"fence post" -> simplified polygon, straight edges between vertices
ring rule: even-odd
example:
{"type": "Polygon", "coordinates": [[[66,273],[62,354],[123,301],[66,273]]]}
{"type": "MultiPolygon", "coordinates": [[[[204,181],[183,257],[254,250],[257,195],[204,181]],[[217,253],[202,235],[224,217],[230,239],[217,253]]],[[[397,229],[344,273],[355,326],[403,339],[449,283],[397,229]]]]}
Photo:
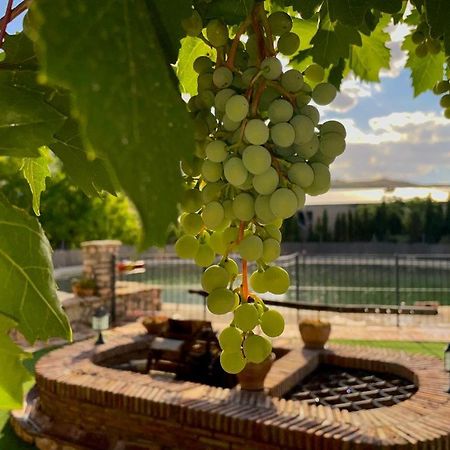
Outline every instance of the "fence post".
{"type": "Polygon", "coordinates": [[[114,326],[116,323],[116,255],[112,253],[111,258],[111,324],[114,326]]]}
{"type": "Polygon", "coordinates": [[[401,326],[400,325],[400,306],[401,308],[400,301],[400,296],[399,275],[399,255],[395,253],[395,291],[396,295],[397,313],[397,327],[401,326]]]}

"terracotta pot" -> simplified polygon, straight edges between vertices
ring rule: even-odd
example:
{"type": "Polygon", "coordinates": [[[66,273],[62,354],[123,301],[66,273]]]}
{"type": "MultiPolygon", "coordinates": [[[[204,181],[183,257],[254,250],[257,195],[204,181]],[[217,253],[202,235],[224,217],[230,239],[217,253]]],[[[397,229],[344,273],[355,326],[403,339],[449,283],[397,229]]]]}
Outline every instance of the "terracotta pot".
{"type": "Polygon", "coordinates": [[[242,390],[255,391],[260,391],[264,389],[264,381],[275,359],[275,354],[271,353],[263,362],[259,363],[247,363],[245,367],[241,372],[237,374],[237,377],[242,390]]]}
{"type": "Polygon", "coordinates": [[[330,336],[331,326],[329,322],[315,321],[301,321],[299,324],[299,328],[302,339],[304,343],[304,348],[317,349],[323,349],[330,336]]]}
{"type": "Polygon", "coordinates": [[[143,318],[142,323],[146,329],[149,334],[158,335],[162,335],[167,331],[168,325],[168,316],[148,316],[143,318]]]}

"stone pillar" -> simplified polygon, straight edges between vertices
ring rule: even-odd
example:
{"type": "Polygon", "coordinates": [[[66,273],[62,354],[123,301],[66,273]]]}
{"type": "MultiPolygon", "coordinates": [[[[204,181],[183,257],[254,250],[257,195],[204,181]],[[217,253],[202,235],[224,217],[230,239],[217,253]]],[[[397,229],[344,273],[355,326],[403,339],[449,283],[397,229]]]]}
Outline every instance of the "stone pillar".
{"type": "Polygon", "coordinates": [[[85,277],[94,278],[96,282],[98,295],[103,299],[110,299],[112,290],[111,281],[111,268],[112,255],[115,255],[117,259],[120,246],[123,244],[117,240],[94,240],[81,243],[83,258],[83,272],[85,277]]]}

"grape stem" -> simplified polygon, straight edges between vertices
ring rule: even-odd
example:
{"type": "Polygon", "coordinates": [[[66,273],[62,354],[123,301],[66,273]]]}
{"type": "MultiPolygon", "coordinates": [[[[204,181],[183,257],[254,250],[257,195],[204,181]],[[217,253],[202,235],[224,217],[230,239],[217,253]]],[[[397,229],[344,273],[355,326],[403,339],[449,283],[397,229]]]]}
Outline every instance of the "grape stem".
{"type": "Polygon", "coordinates": [[[202,34],[204,33],[200,33],[198,36],[198,38],[199,38],[207,45],[212,48],[213,48],[213,46],[209,40],[202,34]]]}
{"type": "MultiPolygon", "coordinates": [[[[242,275],[241,296],[242,302],[247,302],[248,297],[249,293],[248,286],[248,273],[247,260],[243,259],[242,260],[242,275]]],[[[243,239],[244,235],[245,226],[245,222],[241,221],[240,223],[238,239],[238,243],[243,239]]]]}
{"type": "Polygon", "coordinates": [[[269,54],[270,56],[274,56],[276,54],[274,46],[274,41],[273,36],[269,22],[267,18],[267,16],[262,3],[261,4],[257,6],[258,10],[258,14],[261,20],[263,28],[264,28],[266,34],[268,46],[269,48],[269,54]]]}
{"type": "Polygon", "coordinates": [[[7,24],[9,23],[11,19],[12,13],[13,0],[8,0],[7,4],[4,18],[2,20],[0,32],[0,47],[1,49],[6,33],[7,24]]]}
{"type": "Polygon", "coordinates": [[[285,89],[278,83],[274,81],[268,81],[267,84],[273,87],[277,90],[287,99],[293,104],[293,105],[295,109],[296,105],[295,96],[291,93],[289,92],[285,89]]]}
{"type": "Polygon", "coordinates": [[[233,39],[226,65],[230,70],[234,70],[234,64],[237,52],[237,50],[240,40],[240,38],[250,24],[251,23],[250,18],[248,18],[243,22],[242,22],[233,39]]]}
{"type": "Polygon", "coordinates": [[[262,80],[259,84],[257,89],[254,95],[252,103],[252,115],[255,116],[257,115],[257,111],[262,93],[263,93],[266,86],[266,81],[262,80]]]}
{"type": "Polygon", "coordinates": [[[259,66],[261,62],[265,57],[265,41],[259,22],[258,23],[257,5],[255,5],[251,16],[253,29],[257,38],[258,48],[258,66],[259,66]]]}

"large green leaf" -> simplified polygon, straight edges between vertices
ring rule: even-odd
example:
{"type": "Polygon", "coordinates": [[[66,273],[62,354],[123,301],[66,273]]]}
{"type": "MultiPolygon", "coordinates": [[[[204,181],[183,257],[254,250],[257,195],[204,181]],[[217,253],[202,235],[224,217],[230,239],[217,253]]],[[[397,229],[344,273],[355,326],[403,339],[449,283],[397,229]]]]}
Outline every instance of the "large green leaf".
{"type": "Polygon", "coordinates": [[[359,26],[362,22],[367,11],[371,7],[372,0],[328,0],[328,10],[332,21],[338,20],[342,23],[353,26],[359,26]]]}
{"type": "Polygon", "coordinates": [[[319,9],[323,2],[323,0],[293,0],[292,3],[294,9],[300,13],[303,19],[310,19],[318,9],[319,9]]]}
{"type": "Polygon", "coordinates": [[[430,33],[432,37],[437,38],[443,36],[445,49],[447,54],[450,54],[450,6],[448,0],[425,0],[425,4],[427,15],[427,20],[430,27],[430,33]]]}
{"type": "Polygon", "coordinates": [[[102,2],[59,0],[42,0],[32,3],[38,23],[38,45],[43,74],[50,82],[70,90],[74,97],[74,109],[79,116],[83,143],[106,160],[115,173],[123,189],[134,203],[140,215],[145,232],[142,246],[164,243],[169,224],[176,218],[176,203],[181,192],[178,161],[194,151],[193,131],[189,115],[172,81],[173,72],[167,62],[144,0],[111,0],[102,2]],[[80,22],[84,31],[80,34],[80,22]]]}
{"type": "Polygon", "coordinates": [[[207,0],[209,1],[201,0],[194,0],[195,7],[200,13],[204,21],[205,27],[208,20],[216,18],[221,19],[230,25],[236,25],[243,21],[249,14],[254,3],[254,0],[207,0]]]}
{"type": "Polygon", "coordinates": [[[22,172],[30,187],[33,198],[33,211],[38,217],[40,214],[40,199],[41,193],[45,190],[46,182],[46,178],[50,177],[48,149],[42,146],[39,150],[41,154],[38,158],[25,158],[22,167],[22,172]]]}
{"type": "Polygon", "coordinates": [[[299,50],[305,50],[311,46],[311,41],[313,37],[317,31],[317,20],[312,19],[308,20],[299,19],[297,18],[293,18],[293,26],[292,31],[296,33],[300,38],[300,45],[299,50]]]}
{"type": "Polygon", "coordinates": [[[0,362],[1,366],[0,389],[0,410],[5,410],[22,408],[24,391],[23,386],[25,382],[29,381],[32,377],[23,364],[23,360],[31,357],[31,354],[23,352],[11,339],[8,334],[10,330],[17,325],[15,321],[0,313],[0,362]]]}
{"type": "Polygon", "coordinates": [[[0,278],[2,282],[2,293],[0,299],[0,312],[14,319],[18,323],[17,327],[31,344],[38,339],[45,340],[54,336],[59,336],[71,340],[71,332],[68,320],[61,308],[56,292],[54,280],[50,246],[37,220],[29,215],[24,211],[10,205],[4,196],[0,194],[0,236],[4,237],[0,241],[0,278]]]}
{"type": "Polygon", "coordinates": [[[429,54],[423,58],[418,57],[415,53],[416,44],[412,42],[411,36],[407,36],[402,45],[402,49],[408,52],[406,67],[410,67],[412,83],[414,91],[414,96],[416,96],[427,90],[432,89],[436,82],[442,80],[444,69],[445,56],[443,52],[441,52],[435,55],[429,54]]]}

